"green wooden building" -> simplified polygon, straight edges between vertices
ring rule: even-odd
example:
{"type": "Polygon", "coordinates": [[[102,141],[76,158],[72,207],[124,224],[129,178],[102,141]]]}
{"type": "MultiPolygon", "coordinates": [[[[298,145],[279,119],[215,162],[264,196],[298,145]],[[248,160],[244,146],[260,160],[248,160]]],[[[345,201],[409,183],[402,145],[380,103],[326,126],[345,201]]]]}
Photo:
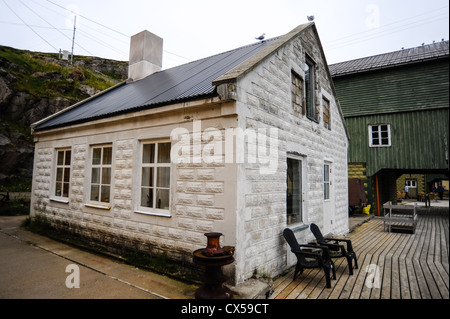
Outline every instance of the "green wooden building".
{"type": "Polygon", "coordinates": [[[330,69],[349,132],[350,140],[348,159],[349,163],[349,180],[358,179],[364,184],[367,203],[371,204],[375,215],[380,213],[379,207],[386,201],[396,202],[398,189],[395,181],[401,176],[407,174],[414,176],[420,174],[424,176],[425,182],[424,191],[429,192],[431,179],[449,179],[449,41],[440,42],[331,65],[330,69]]]}

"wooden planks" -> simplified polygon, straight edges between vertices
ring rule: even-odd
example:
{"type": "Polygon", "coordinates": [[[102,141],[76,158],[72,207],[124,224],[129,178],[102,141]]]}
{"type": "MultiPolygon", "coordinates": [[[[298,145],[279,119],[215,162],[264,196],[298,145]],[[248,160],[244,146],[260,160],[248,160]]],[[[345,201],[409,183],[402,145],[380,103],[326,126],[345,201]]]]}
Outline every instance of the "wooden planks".
{"type": "Polygon", "coordinates": [[[309,270],[300,275],[293,281],[293,268],[285,275],[278,278],[274,281],[274,291],[270,298],[275,299],[449,299],[449,218],[448,214],[419,214],[415,234],[384,232],[383,218],[376,217],[357,228],[347,236],[352,240],[354,250],[357,254],[359,268],[354,270],[354,275],[349,277],[347,262],[343,257],[335,261],[337,279],[331,281],[332,287],[326,289],[323,271],[318,269],[309,270]]]}

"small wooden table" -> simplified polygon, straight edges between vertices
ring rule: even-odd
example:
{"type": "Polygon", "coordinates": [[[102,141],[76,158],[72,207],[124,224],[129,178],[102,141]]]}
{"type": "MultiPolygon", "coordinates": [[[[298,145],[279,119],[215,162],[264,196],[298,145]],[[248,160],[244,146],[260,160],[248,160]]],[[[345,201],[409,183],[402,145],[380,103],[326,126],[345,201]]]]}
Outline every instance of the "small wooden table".
{"type": "Polygon", "coordinates": [[[400,205],[392,205],[392,202],[388,202],[383,205],[384,219],[384,231],[394,232],[392,231],[410,232],[414,233],[417,222],[417,215],[416,211],[417,207],[417,203],[414,203],[414,206],[400,205]]]}

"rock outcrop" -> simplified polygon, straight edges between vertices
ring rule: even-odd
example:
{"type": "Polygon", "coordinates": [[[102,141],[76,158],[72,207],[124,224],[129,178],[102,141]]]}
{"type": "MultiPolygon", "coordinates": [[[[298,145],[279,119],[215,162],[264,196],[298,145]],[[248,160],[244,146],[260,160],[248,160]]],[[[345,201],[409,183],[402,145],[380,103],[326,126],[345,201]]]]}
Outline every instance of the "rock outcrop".
{"type": "Polygon", "coordinates": [[[0,46],[0,187],[5,180],[18,177],[22,179],[32,178],[34,147],[30,129],[30,125],[75,103],[99,92],[127,78],[128,63],[94,57],[74,57],[73,66],[64,60],[59,59],[58,54],[43,53],[26,51],[0,46]]]}

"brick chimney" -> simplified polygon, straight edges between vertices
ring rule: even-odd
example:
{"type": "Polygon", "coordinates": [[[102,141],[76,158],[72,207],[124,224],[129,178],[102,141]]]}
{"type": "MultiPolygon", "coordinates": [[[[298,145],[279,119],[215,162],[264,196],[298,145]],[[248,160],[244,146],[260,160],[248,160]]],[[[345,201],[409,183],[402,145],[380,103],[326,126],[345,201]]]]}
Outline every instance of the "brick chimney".
{"type": "Polygon", "coordinates": [[[128,72],[128,81],[136,81],[144,78],[152,74],[161,70],[162,66],[163,44],[163,39],[152,33],[146,30],[145,30],[131,37],[129,65],[128,72]]]}

